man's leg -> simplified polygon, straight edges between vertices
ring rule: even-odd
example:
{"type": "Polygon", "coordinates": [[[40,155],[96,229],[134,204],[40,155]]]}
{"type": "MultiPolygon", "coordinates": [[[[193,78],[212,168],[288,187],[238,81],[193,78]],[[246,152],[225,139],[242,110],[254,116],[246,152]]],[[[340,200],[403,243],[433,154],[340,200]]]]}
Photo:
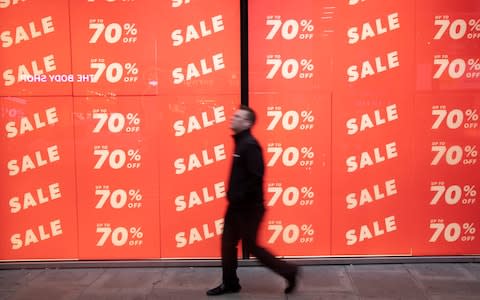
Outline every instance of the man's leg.
{"type": "Polygon", "coordinates": [[[237,246],[239,241],[238,224],[238,216],[235,216],[235,214],[227,210],[224,221],[224,227],[221,244],[223,283],[228,286],[232,286],[235,287],[239,286],[239,280],[236,272],[238,267],[237,252],[237,246]]]}
{"type": "Polygon", "coordinates": [[[244,225],[246,225],[242,240],[247,246],[251,254],[255,256],[262,264],[283,277],[288,281],[288,285],[285,291],[286,293],[290,293],[295,288],[296,282],[296,278],[298,271],[298,267],[285,261],[278,259],[274,255],[264,248],[258,245],[257,242],[258,230],[264,215],[264,211],[260,211],[244,217],[249,220],[247,220],[244,225]]]}
{"type": "Polygon", "coordinates": [[[235,216],[227,210],[224,220],[224,229],[221,242],[222,268],[222,284],[207,291],[207,295],[211,296],[220,295],[228,293],[235,293],[240,291],[241,287],[239,284],[239,280],[236,271],[238,266],[237,255],[237,247],[239,239],[235,216]]]}

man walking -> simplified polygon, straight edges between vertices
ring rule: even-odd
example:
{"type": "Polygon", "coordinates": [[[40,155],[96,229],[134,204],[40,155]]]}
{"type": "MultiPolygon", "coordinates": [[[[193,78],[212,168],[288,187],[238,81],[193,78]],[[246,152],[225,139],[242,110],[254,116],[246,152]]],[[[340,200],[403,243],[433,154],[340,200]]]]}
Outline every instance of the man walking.
{"type": "Polygon", "coordinates": [[[290,293],[295,289],[297,281],[298,267],[276,258],[275,256],[257,244],[257,238],[258,230],[265,212],[263,190],[264,164],[262,150],[258,142],[251,134],[251,129],[256,120],[256,113],[250,108],[242,105],[233,115],[230,126],[233,132],[235,146],[227,193],[228,206],[224,217],[224,228],[221,245],[222,265],[222,276],[223,282],[219,286],[207,291],[207,295],[219,295],[239,292],[241,288],[237,274],[237,246],[240,239],[251,254],[259,259],[261,263],[286,279],[288,285],[283,292],[290,293]]]}

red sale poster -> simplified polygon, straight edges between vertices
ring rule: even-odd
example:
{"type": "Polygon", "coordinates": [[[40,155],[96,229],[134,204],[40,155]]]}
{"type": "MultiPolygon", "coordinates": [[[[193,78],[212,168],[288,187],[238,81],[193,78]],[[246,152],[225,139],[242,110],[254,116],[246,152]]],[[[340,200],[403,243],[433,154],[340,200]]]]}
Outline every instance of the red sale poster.
{"type": "Polygon", "coordinates": [[[249,1],[249,104],[258,113],[258,123],[254,128],[254,132],[262,145],[266,164],[265,201],[268,210],[261,231],[260,242],[279,255],[286,256],[317,255],[328,255],[330,250],[330,200],[330,152],[331,108],[332,68],[331,59],[333,49],[332,28],[334,12],[330,1],[302,1],[294,3],[290,1],[281,1],[273,7],[268,1],[249,1]]]}
{"type": "Polygon", "coordinates": [[[411,33],[414,27],[414,1],[355,1],[344,1],[338,8],[337,14],[349,18],[337,18],[335,27],[337,31],[335,46],[334,69],[335,79],[332,104],[332,225],[332,255],[408,255],[410,251],[410,229],[411,173],[413,166],[410,162],[412,144],[411,133],[413,102],[414,38],[411,33]]]}
{"type": "Polygon", "coordinates": [[[157,64],[156,56],[159,51],[155,35],[155,27],[156,19],[163,16],[155,1],[110,2],[106,1],[71,1],[71,10],[84,12],[83,14],[71,14],[72,50],[72,70],[75,77],[74,86],[74,96],[93,95],[156,95],[158,91],[157,64]]]}
{"type": "Polygon", "coordinates": [[[68,5],[68,1],[54,0],[52,1],[35,1],[21,2],[8,6],[9,0],[0,10],[0,38],[1,48],[0,71],[2,75],[0,81],[0,96],[30,96],[71,95],[73,78],[71,74],[71,56],[68,5]]]}
{"type": "Polygon", "coordinates": [[[156,55],[159,66],[159,93],[163,99],[159,109],[164,118],[159,132],[162,154],[159,158],[160,182],[160,220],[161,258],[218,258],[220,254],[220,238],[223,231],[223,217],[226,204],[226,193],[228,173],[233,144],[229,127],[231,115],[240,102],[240,6],[238,1],[209,1],[187,1],[161,2],[161,9],[165,14],[163,22],[156,24],[160,51],[156,55]]]}
{"type": "Polygon", "coordinates": [[[416,3],[417,16],[416,21],[420,29],[416,38],[417,42],[416,55],[418,63],[416,73],[416,87],[418,92],[415,98],[415,121],[415,162],[417,169],[415,176],[418,213],[418,222],[414,223],[417,230],[412,248],[415,255],[450,254],[479,254],[479,249],[477,232],[479,209],[476,203],[478,180],[476,175],[479,169],[477,154],[479,133],[478,128],[479,97],[478,96],[480,67],[478,55],[478,41],[480,37],[479,6],[471,1],[426,1],[416,3]]]}
{"type": "Polygon", "coordinates": [[[412,103],[400,96],[387,94],[358,93],[354,95],[337,93],[333,103],[333,146],[335,150],[332,155],[332,254],[337,255],[368,254],[408,254],[410,250],[410,224],[413,220],[410,213],[412,164],[410,160],[412,153],[412,140],[409,133],[412,129],[412,103]]]}
{"type": "Polygon", "coordinates": [[[289,92],[294,91],[301,92],[315,90],[330,91],[332,83],[332,67],[331,60],[333,52],[333,22],[335,15],[335,8],[334,1],[279,1],[273,6],[270,1],[249,1],[249,77],[250,93],[256,93],[262,91],[282,91],[289,92]]]}
{"type": "Polygon", "coordinates": [[[162,105],[161,110],[165,116],[162,122],[164,128],[161,132],[160,139],[162,143],[162,154],[159,158],[161,211],[160,216],[161,223],[160,232],[162,238],[161,249],[161,258],[168,258],[220,257],[220,237],[223,231],[223,217],[227,202],[226,198],[227,182],[233,148],[233,142],[229,126],[231,117],[236,106],[231,96],[200,96],[172,98],[169,105],[162,105]]]}
{"type": "Polygon", "coordinates": [[[417,228],[413,246],[413,252],[418,255],[445,254],[478,254],[479,244],[477,233],[480,210],[477,199],[477,188],[480,183],[477,175],[480,168],[478,153],[480,132],[478,121],[480,98],[467,92],[442,94],[436,93],[416,96],[415,126],[417,130],[415,136],[415,163],[418,167],[415,176],[415,194],[418,200],[415,204],[417,212],[415,227],[417,228]]]}
{"type": "Polygon", "coordinates": [[[331,150],[330,145],[330,97],[326,94],[312,93],[300,96],[296,93],[283,93],[279,95],[255,95],[252,99],[258,115],[258,121],[253,130],[263,148],[264,158],[266,166],[265,187],[265,203],[267,210],[260,236],[261,243],[271,248],[279,255],[287,256],[316,255],[329,255],[330,231],[330,167],[331,150]]]}
{"type": "Polygon", "coordinates": [[[43,97],[0,97],[2,134],[0,140],[0,163],[2,167],[0,178],[1,185],[0,194],[2,201],[0,209],[0,224],[2,229],[0,235],[0,259],[77,259],[77,225],[74,166],[75,161],[73,144],[72,99],[68,97],[51,98],[43,97]]]}
{"type": "Polygon", "coordinates": [[[335,79],[334,93],[348,90],[354,93],[359,89],[371,91],[386,90],[394,90],[401,92],[412,87],[413,78],[412,74],[414,59],[414,37],[412,33],[414,29],[414,1],[350,1],[343,1],[337,8],[337,16],[349,16],[335,18],[336,38],[334,63],[335,79]]]}
{"type": "Polygon", "coordinates": [[[82,187],[78,192],[78,198],[83,200],[78,203],[79,227],[79,256],[84,259],[119,258],[147,258],[159,256],[158,214],[159,212],[157,163],[160,150],[155,132],[161,127],[156,114],[158,99],[150,97],[124,97],[111,98],[95,97],[75,98],[75,129],[77,172],[77,184],[82,187]]]}
{"type": "Polygon", "coordinates": [[[455,2],[447,1],[430,1],[417,2],[417,16],[416,21],[419,31],[416,38],[417,42],[416,56],[417,60],[417,78],[416,87],[420,91],[478,90],[480,78],[480,62],[479,51],[480,29],[479,8],[477,3],[465,0],[455,2]]]}
{"type": "Polygon", "coordinates": [[[159,94],[193,95],[200,94],[238,94],[240,89],[240,5],[238,0],[219,1],[211,0],[203,1],[160,1],[160,12],[162,12],[162,22],[158,22],[154,25],[157,31],[158,49],[156,56],[158,67],[158,78],[159,94]]]}

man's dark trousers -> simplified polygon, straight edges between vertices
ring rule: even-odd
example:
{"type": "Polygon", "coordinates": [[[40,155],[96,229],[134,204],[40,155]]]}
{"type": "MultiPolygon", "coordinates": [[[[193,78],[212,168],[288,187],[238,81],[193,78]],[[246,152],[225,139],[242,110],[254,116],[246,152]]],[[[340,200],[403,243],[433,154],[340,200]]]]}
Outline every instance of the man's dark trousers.
{"type": "Polygon", "coordinates": [[[224,229],[222,237],[222,244],[221,248],[222,254],[222,260],[223,282],[227,287],[234,287],[238,286],[239,282],[236,271],[238,266],[237,259],[237,245],[241,239],[247,250],[264,265],[276,273],[284,277],[287,277],[296,271],[296,267],[286,262],[279,259],[262,247],[258,246],[257,239],[258,230],[266,210],[262,207],[257,207],[249,209],[239,210],[234,210],[229,207],[225,215],[224,222],[224,229]]]}

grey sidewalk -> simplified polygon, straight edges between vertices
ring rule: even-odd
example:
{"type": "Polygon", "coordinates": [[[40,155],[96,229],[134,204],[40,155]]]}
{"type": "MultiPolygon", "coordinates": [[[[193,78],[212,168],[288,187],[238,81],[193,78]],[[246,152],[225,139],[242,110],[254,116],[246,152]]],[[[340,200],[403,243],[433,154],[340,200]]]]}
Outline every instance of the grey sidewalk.
{"type": "Polygon", "coordinates": [[[0,299],[121,299],[334,299],[480,299],[480,263],[412,263],[406,264],[337,265],[303,266],[298,288],[295,293],[287,296],[283,294],[284,280],[267,269],[258,266],[240,267],[238,272],[243,290],[239,293],[212,297],[205,296],[206,290],[215,286],[220,282],[221,274],[219,267],[191,267],[111,268],[0,270],[0,299]]]}

